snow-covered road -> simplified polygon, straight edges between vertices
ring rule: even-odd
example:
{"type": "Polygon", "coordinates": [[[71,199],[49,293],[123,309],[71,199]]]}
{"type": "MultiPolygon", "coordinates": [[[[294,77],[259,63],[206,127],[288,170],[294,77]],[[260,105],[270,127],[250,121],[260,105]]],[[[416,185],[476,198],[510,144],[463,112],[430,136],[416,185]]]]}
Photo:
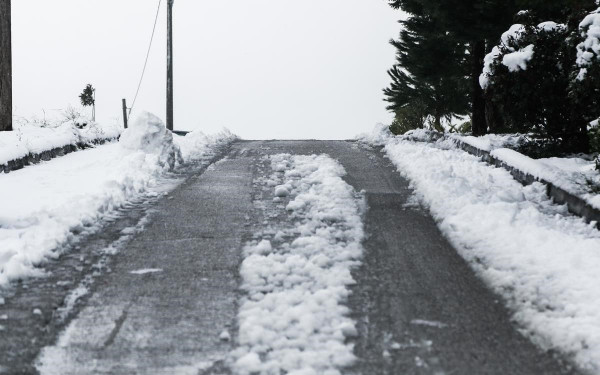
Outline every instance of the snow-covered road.
{"type": "MultiPolygon", "coordinates": [[[[350,141],[237,141],[225,158],[205,169],[190,170],[182,184],[167,195],[159,197],[141,232],[131,231],[104,268],[94,270],[94,287],[82,291],[55,277],[40,290],[55,290],[56,286],[71,288],[65,301],[73,310],[59,336],[54,299],[45,299],[26,287],[17,287],[17,293],[0,306],[4,340],[0,338],[0,367],[28,371],[33,363],[42,374],[148,374],[165,373],[213,375],[220,374],[244,375],[417,373],[562,374],[578,373],[522,336],[499,296],[490,291],[450,244],[421,203],[424,194],[414,192],[409,183],[379,151],[350,141]],[[10,356],[21,351],[20,345],[27,346],[28,354],[10,356]],[[33,322],[30,328],[19,326],[19,322],[33,322]],[[45,346],[35,362],[31,357],[45,346]]],[[[85,243],[72,253],[84,255],[98,245],[85,243]]]]}

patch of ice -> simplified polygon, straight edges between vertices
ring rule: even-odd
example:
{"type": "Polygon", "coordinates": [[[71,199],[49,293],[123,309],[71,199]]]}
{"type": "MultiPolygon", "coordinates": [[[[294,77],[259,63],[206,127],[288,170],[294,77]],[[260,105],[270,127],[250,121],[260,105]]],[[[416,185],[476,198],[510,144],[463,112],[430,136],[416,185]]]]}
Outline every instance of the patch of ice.
{"type": "Polygon", "coordinates": [[[88,294],[89,290],[85,282],[82,283],[75,289],[68,294],[64,301],[63,306],[56,310],[58,314],[60,320],[64,320],[73,309],[77,301],[82,297],[88,294]]]}
{"type": "Polygon", "coordinates": [[[158,273],[163,272],[163,269],[154,268],[150,268],[148,269],[143,269],[131,271],[130,270],[130,274],[141,275],[152,273],[158,273]]]}
{"type": "Polygon", "coordinates": [[[436,321],[432,321],[419,319],[415,319],[410,322],[413,325],[418,325],[431,327],[438,328],[446,328],[448,325],[444,323],[436,321]]]}

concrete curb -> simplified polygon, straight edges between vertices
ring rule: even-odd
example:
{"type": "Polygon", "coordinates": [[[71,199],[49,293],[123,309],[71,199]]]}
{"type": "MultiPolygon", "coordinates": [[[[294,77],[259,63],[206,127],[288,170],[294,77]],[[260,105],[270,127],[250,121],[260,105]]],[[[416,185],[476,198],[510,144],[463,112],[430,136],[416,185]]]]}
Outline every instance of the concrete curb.
{"type": "Polygon", "coordinates": [[[118,140],[118,138],[111,138],[107,139],[101,139],[86,143],[71,144],[38,153],[31,153],[23,157],[9,161],[4,164],[0,164],[0,172],[8,173],[12,171],[18,170],[30,165],[38,164],[42,161],[46,161],[74,152],[106,143],[118,140]]]}
{"type": "MultiPolygon", "coordinates": [[[[468,153],[481,158],[484,161],[491,165],[503,168],[510,172],[516,180],[525,185],[529,185],[536,181],[545,184],[547,188],[547,194],[556,204],[566,204],[569,211],[573,214],[583,218],[588,222],[596,222],[596,227],[600,230],[600,210],[591,206],[584,199],[557,186],[551,182],[534,176],[504,162],[492,156],[489,151],[483,150],[466,143],[458,139],[447,136],[440,133],[433,133],[429,142],[435,142],[441,139],[447,140],[452,142],[459,148],[468,153]]],[[[418,139],[408,138],[414,142],[418,139]]]]}

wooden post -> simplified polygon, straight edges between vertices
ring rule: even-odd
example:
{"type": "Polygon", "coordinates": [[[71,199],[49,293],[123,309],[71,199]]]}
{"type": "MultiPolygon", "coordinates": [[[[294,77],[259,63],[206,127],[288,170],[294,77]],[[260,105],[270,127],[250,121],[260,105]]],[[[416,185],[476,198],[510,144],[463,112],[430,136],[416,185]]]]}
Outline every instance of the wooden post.
{"type": "Polygon", "coordinates": [[[11,35],[11,0],[0,0],[0,131],[12,131],[12,58],[11,35]]]}
{"type": "Polygon", "coordinates": [[[94,87],[93,92],[93,102],[92,115],[92,119],[95,123],[96,119],[96,107],[95,109],[96,101],[96,96],[95,92],[96,90],[94,87]]]}
{"type": "Polygon", "coordinates": [[[166,123],[167,129],[171,130],[175,129],[173,127],[173,32],[172,15],[172,11],[174,0],[168,0],[167,13],[167,97],[166,102],[167,106],[166,113],[166,123]]]}
{"type": "Polygon", "coordinates": [[[122,104],[124,128],[127,129],[128,127],[128,119],[127,108],[126,99],[122,99],[122,104]]]}

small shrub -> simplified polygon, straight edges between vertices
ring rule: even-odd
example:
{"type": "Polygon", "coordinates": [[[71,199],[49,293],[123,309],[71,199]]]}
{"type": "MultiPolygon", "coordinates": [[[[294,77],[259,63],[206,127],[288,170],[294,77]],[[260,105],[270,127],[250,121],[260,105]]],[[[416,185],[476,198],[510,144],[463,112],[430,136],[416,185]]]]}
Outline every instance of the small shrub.
{"type": "Polygon", "coordinates": [[[75,127],[81,129],[87,126],[90,120],[85,116],[77,109],[71,106],[69,106],[63,111],[63,115],[65,120],[63,123],[68,122],[72,122],[75,127]]]}
{"type": "Polygon", "coordinates": [[[472,131],[472,123],[470,120],[462,123],[458,125],[449,125],[450,129],[449,132],[452,133],[457,133],[464,134],[471,133],[472,131]]]}
{"type": "Polygon", "coordinates": [[[424,110],[420,104],[412,104],[401,108],[396,111],[394,122],[390,126],[390,131],[395,135],[401,135],[411,130],[423,128],[427,117],[424,110]]]}

